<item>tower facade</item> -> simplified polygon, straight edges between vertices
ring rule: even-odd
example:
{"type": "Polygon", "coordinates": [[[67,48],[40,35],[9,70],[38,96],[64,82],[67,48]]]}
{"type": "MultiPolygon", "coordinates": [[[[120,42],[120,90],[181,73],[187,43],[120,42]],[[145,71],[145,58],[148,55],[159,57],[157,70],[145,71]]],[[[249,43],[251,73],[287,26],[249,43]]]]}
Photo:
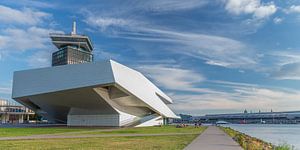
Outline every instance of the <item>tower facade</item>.
{"type": "Polygon", "coordinates": [[[73,25],[73,29],[71,33],[72,34],[59,34],[53,33],[55,34],[50,34],[50,39],[51,37],[52,42],[57,48],[58,50],[53,53],[52,54],[52,66],[57,66],[61,65],[74,64],[84,63],[93,61],[93,56],[92,52],[93,50],[93,46],[88,36],[76,34],[76,22],[74,22],[73,25]]]}

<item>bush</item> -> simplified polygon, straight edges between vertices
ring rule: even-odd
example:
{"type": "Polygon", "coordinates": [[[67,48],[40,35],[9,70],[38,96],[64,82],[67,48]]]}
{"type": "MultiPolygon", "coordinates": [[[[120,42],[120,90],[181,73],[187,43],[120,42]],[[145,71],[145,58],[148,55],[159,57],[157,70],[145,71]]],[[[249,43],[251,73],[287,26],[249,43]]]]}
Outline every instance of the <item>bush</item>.
{"type": "Polygon", "coordinates": [[[296,149],[292,146],[285,143],[285,144],[280,145],[275,147],[275,150],[292,150],[296,149]]]}
{"type": "MultiPolygon", "coordinates": [[[[268,143],[259,139],[249,136],[243,133],[241,133],[232,129],[228,127],[221,127],[221,129],[227,133],[230,136],[238,143],[240,144],[243,149],[248,150],[272,150],[274,146],[270,143],[268,143]]],[[[281,150],[280,148],[279,150],[281,150]]]]}

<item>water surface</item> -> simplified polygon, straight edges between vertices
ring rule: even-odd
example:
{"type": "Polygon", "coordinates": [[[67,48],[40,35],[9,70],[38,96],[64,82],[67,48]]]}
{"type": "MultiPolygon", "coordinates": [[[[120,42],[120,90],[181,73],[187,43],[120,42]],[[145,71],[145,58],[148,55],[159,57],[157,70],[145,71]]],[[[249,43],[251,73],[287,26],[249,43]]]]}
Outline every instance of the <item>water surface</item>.
{"type": "Polygon", "coordinates": [[[284,125],[280,124],[227,124],[229,125],[224,125],[222,126],[227,126],[244,133],[249,135],[263,140],[272,143],[276,145],[281,144],[288,143],[286,144],[292,145],[298,150],[300,150],[300,124],[284,125]]]}

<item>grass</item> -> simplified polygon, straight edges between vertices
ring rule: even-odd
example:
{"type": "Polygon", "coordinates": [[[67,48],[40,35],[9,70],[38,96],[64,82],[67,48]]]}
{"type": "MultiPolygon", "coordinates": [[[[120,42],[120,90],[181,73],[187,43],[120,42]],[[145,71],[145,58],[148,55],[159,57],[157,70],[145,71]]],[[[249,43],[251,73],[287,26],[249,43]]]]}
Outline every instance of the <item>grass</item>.
{"type": "Polygon", "coordinates": [[[85,131],[92,130],[88,128],[76,128],[58,127],[46,127],[38,128],[34,127],[36,128],[0,128],[0,137],[6,137],[21,136],[25,136],[41,134],[50,134],[61,133],[70,132],[85,131]]]}
{"type": "MultiPolygon", "coordinates": [[[[206,129],[206,127],[194,128],[195,127],[177,128],[174,126],[164,126],[162,127],[153,127],[131,128],[125,128],[109,131],[102,131],[98,129],[91,129],[86,132],[87,128],[81,129],[73,129],[76,131],[70,135],[92,134],[129,134],[127,133],[136,134],[142,134],[165,133],[193,133],[195,134],[177,135],[145,136],[121,137],[94,137],[90,138],[52,139],[46,139],[24,140],[14,140],[0,141],[0,150],[4,149],[7,150],[15,150],[20,149],[24,150],[39,149],[100,149],[114,150],[116,149],[133,150],[138,150],[157,149],[176,150],[182,149],[187,146],[190,142],[206,129]],[[83,132],[76,133],[78,130],[83,132]]],[[[31,131],[36,134],[45,133],[49,134],[51,130],[56,130],[56,133],[61,133],[65,131],[69,136],[71,128],[20,128],[22,129],[15,128],[20,131],[16,131],[12,128],[6,128],[6,131],[11,131],[12,133],[7,135],[11,136],[14,135],[23,135],[28,133],[31,131]],[[33,130],[45,130],[43,131],[35,131],[33,130]],[[59,132],[58,129],[62,129],[59,132]]],[[[0,129],[0,131],[3,130],[5,129],[0,129]]]]}
{"type": "Polygon", "coordinates": [[[273,150],[273,145],[270,143],[265,142],[261,140],[247,135],[234,130],[228,127],[219,127],[224,131],[236,141],[241,145],[243,149],[252,150],[273,150]]]}
{"type": "Polygon", "coordinates": [[[296,149],[292,146],[287,144],[283,144],[281,145],[277,146],[276,145],[275,150],[292,150],[296,149]]]}
{"type": "Polygon", "coordinates": [[[182,135],[178,136],[170,136],[140,137],[116,137],[94,138],[88,138],[66,139],[56,139],[38,140],[4,141],[0,141],[0,145],[1,145],[0,149],[11,150],[17,150],[22,148],[22,150],[41,149],[47,150],[48,149],[104,149],[108,150],[123,149],[134,150],[158,149],[171,150],[182,149],[190,143],[197,135],[182,135]]]}
{"type": "Polygon", "coordinates": [[[109,131],[101,130],[95,130],[91,132],[90,131],[86,132],[76,133],[77,134],[114,134],[147,134],[164,133],[193,133],[197,134],[202,132],[207,128],[205,127],[197,128],[190,126],[183,128],[175,128],[175,126],[164,126],[162,127],[154,126],[152,127],[147,127],[129,128],[123,128],[109,131]]]}
{"type": "Polygon", "coordinates": [[[272,144],[256,138],[250,136],[240,132],[234,130],[228,127],[219,127],[230,136],[241,145],[243,149],[250,150],[294,150],[294,147],[291,146],[287,144],[283,144],[283,145],[276,146],[272,144]]]}

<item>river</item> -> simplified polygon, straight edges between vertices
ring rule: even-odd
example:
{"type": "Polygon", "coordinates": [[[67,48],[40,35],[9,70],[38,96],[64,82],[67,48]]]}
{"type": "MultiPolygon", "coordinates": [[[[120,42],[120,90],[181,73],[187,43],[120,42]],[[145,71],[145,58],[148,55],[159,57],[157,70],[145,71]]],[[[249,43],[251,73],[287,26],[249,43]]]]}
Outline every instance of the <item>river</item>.
{"type": "Polygon", "coordinates": [[[255,137],[274,144],[276,145],[285,143],[291,145],[293,145],[296,150],[300,150],[300,124],[250,124],[229,124],[225,125],[221,125],[224,126],[230,127],[236,130],[244,133],[253,137],[255,137]]]}

